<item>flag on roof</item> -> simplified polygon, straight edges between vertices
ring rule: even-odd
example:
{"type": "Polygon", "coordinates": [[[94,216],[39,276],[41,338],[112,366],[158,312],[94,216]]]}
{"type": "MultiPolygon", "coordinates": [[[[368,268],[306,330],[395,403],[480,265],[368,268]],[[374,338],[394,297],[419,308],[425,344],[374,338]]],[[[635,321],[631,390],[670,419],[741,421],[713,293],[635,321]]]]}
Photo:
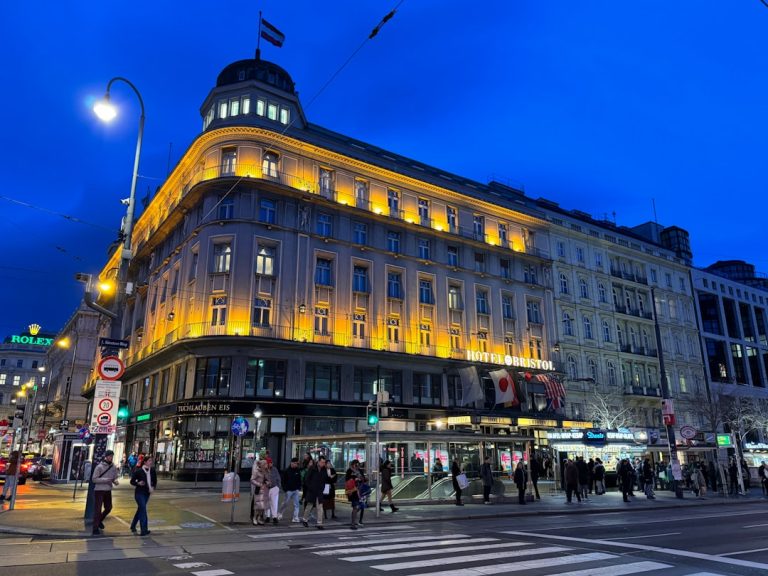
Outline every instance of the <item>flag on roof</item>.
{"type": "Polygon", "coordinates": [[[261,18],[261,37],[279,48],[283,45],[285,39],[285,35],[263,18],[261,18]]]}

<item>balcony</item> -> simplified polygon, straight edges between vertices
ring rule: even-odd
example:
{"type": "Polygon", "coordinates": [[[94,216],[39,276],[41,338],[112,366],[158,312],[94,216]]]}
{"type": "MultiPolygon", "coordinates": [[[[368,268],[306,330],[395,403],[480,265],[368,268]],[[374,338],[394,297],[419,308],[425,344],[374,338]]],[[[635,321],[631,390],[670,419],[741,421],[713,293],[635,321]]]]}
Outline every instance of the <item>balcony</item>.
{"type": "Polygon", "coordinates": [[[625,386],[624,394],[628,396],[635,396],[648,398],[661,399],[661,392],[658,387],[633,385],[630,384],[625,386]]]}

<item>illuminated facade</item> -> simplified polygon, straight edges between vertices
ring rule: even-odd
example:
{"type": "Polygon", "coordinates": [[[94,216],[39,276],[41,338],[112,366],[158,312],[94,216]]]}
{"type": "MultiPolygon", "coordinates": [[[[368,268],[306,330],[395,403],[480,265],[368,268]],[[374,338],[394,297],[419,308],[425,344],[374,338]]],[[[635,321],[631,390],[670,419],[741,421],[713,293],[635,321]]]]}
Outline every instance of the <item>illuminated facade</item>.
{"type": "MultiPolygon", "coordinates": [[[[17,404],[23,406],[26,400],[20,399],[18,395],[23,385],[30,384],[39,388],[45,385],[48,379],[47,373],[40,369],[46,367],[45,355],[52,342],[52,334],[38,331],[40,327],[33,325],[30,329],[14,334],[8,335],[0,345],[0,420],[12,421],[17,404]]],[[[6,444],[2,450],[8,449],[6,444]]]]}
{"type": "MultiPolygon", "coordinates": [[[[525,365],[532,371],[551,369],[552,283],[547,222],[540,208],[518,191],[496,183],[481,185],[307,123],[289,75],[279,67],[260,60],[244,60],[226,67],[202,107],[203,129],[135,225],[130,280],[136,286],[127,303],[122,336],[130,341],[123,384],[131,415],[127,423],[126,450],[156,451],[162,471],[188,477],[193,473],[221,473],[231,458],[230,422],[234,415],[249,416],[257,403],[265,412],[257,432],[244,438],[243,466],[249,465],[247,455],[264,447],[283,462],[291,452],[311,447],[302,440],[368,432],[365,416],[377,382],[390,394],[389,417],[382,419],[382,428],[393,433],[426,433],[441,425],[448,414],[487,414],[493,407],[492,383],[485,404],[461,409],[461,385],[456,368],[474,364],[484,377],[494,364],[525,365]]],[[[502,434],[518,434],[504,417],[502,434]]],[[[103,270],[115,270],[117,253],[103,270]]],[[[486,432],[495,433],[494,422],[487,420],[486,432]]]]}

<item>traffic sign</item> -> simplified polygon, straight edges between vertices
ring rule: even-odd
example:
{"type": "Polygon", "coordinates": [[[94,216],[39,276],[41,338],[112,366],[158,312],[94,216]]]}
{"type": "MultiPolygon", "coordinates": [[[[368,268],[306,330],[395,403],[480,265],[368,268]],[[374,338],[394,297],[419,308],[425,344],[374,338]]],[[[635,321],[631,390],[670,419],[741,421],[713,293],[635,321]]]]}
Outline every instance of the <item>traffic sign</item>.
{"type": "Polygon", "coordinates": [[[248,432],[249,428],[249,423],[245,418],[241,417],[235,417],[231,425],[231,429],[234,435],[239,436],[244,436],[248,432]]]}
{"type": "Polygon", "coordinates": [[[687,440],[691,440],[697,435],[697,431],[693,426],[685,425],[680,428],[680,433],[681,437],[687,440]]]}
{"type": "Polygon", "coordinates": [[[129,349],[129,341],[125,340],[114,339],[101,337],[99,339],[99,348],[105,348],[129,349]]]}
{"type": "Polygon", "coordinates": [[[731,434],[717,434],[716,439],[717,437],[717,444],[719,447],[728,448],[733,447],[732,437],[731,434]]]}
{"type": "Polygon", "coordinates": [[[93,434],[109,434],[115,431],[118,418],[118,413],[120,396],[121,382],[117,381],[98,380],[95,387],[94,396],[93,411],[90,424],[93,434]]]}
{"type": "Polygon", "coordinates": [[[60,421],[60,428],[67,428],[69,425],[69,420],[64,420],[60,421]]]}
{"type": "Polygon", "coordinates": [[[119,379],[123,374],[125,370],[125,365],[117,356],[108,356],[101,360],[98,365],[98,374],[102,379],[114,381],[119,379]]]}

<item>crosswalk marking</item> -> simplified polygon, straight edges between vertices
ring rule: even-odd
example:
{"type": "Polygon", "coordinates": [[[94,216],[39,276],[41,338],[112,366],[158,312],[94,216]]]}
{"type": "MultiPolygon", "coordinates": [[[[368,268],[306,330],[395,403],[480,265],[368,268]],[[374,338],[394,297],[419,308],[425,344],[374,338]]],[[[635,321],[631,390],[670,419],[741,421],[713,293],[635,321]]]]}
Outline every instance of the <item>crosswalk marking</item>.
{"type": "Polygon", "coordinates": [[[417,576],[483,576],[502,573],[553,567],[568,564],[611,559],[616,558],[615,555],[600,553],[586,553],[584,554],[571,555],[535,560],[528,560],[511,563],[500,564],[496,565],[426,573],[417,576]]]}
{"type": "Polygon", "coordinates": [[[456,539],[421,542],[404,543],[388,545],[366,546],[360,546],[348,548],[325,550],[314,552],[315,554],[325,556],[356,553],[363,552],[372,552],[394,550],[405,548],[426,548],[434,546],[447,546],[455,544],[492,542],[498,542],[497,538],[472,538],[468,539],[456,539]]]}
{"type": "Polygon", "coordinates": [[[181,569],[186,569],[201,568],[210,566],[210,564],[203,562],[187,562],[183,563],[173,564],[174,567],[181,569]]]}
{"type": "Polygon", "coordinates": [[[443,565],[475,562],[505,558],[517,557],[546,554],[550,553],[567,551],[569,548],[557,546],[551,546],[539,548],[473,555],[450,557],[444,557],[417,561],[375,565],[371,566],[374,569],[385,571],[399,570],[443,565]]]}
{"type": "MultiPolygon", "coordinates": [[[[353,539],[355,543],[364,545],[375,544],[382,544],[404,542],[412,543],[416,537],[419,541],[461,538],[469,538],[468,534],[448,534],[424,536],[415,534],[407,537],[396,537],[398,538],[385,537],[370,539],[364,536],[363,538],[357,537],[353,539]]],[[[314,545],[308,548],[310,550],[336,548],[336,547],[349,546],[350,542],[345,540],[344,542],[326,543],[314,545]]]]}
{"type": "Polygon", "coordinates": [[[556,576],[625,576],[630,574],[643,573],[672,567],[671,565],[658,562],[646,561],[642,561],[628,564],[621,564],[596,568],[591,568],[566,572],[557,574],[556,576]]]}
{"type": "MultiPolygon", "coordinates": [[[[343,561],[356,562],[367,561],[416,556],[422,556],[426,554],[434,554],[440,552],[436,550],[414,550],[410,551],[401,551],[393,553],[377,554],[342,558],[343,561]]],[[[527,544],[522,542],[496,542],[492,544],[454,547],[443,551],[453,553],[470,551],[488,549],[498,549],[523,546],[527,544]]]]}
{"type": "MultiPolygon", "coordinates": [[[[327,529],[320,531],[311,526],[311,530],[302,527],[298,527],[289,531],[281,532],[269,532],[267,531],[249,534],[247,536],[254,539],[293,538],[311,536],[317,537],[329,534],[335,534],[339,533],[350,534],[349,527],[334,529],[327,529]]],[[[384,526],[375,528],[376,532],[387,531],[397,531],[413,529],[413,526],[401,525],[394,525],[392,526],[384,526]]]]}
{"type": "Polygon", "coordinates": [[[698,572],[692,574],[686,575],[689,576],[725,576],[723,575],[718,573],[706,572],[698,572]]]}
{"type": "Polygon", "coordinates": [[[222,569],[216,569],[212,570],[194,572],[191,573],[195,576],[228,576],[234,574],[234,573],[228,570],[222,569]]]}

